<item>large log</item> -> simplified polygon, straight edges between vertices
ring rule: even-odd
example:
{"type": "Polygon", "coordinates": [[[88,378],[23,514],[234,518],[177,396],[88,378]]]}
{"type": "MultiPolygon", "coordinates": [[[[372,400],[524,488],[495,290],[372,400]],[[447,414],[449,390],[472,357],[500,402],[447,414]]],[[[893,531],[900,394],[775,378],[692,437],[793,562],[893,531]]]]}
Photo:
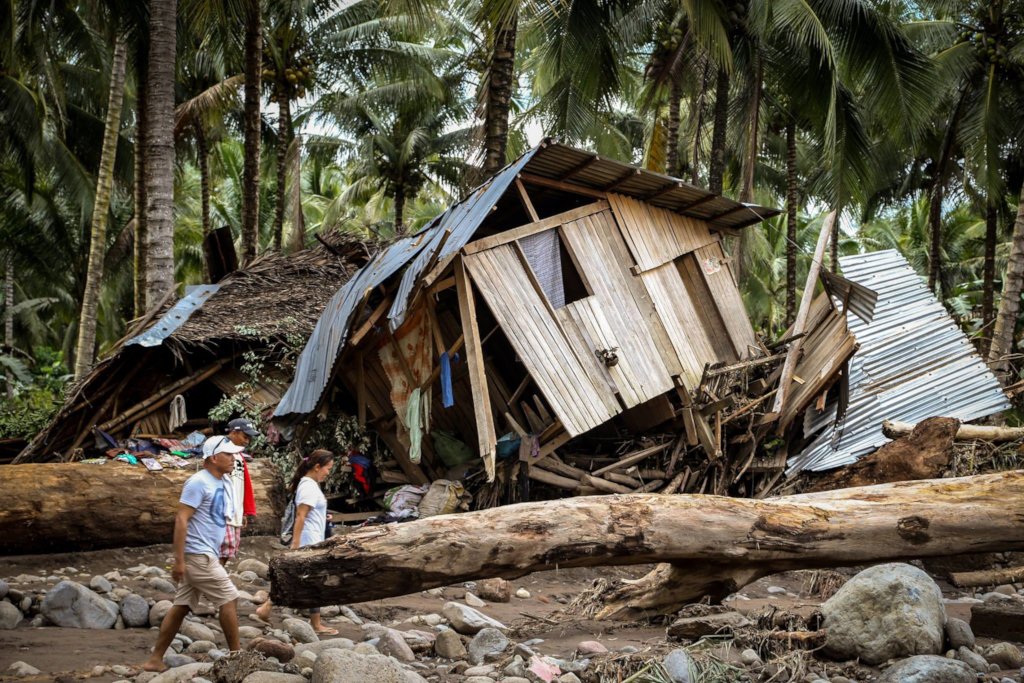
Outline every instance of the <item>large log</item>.
{"type": "MultiPolygon", "coordinates": [[[[761,500],[695,495],[638,494],[579,498],[515,505],[459,515],[439,516],[413,522],[360,529],[312,547],[282,554],[270,562],[273,601],[295,607],[357,602],[394,596],[465,581],[499,576],[508,579],[551,568],[672,562],[674,583],[660,607],[736,589],[765,574],[801,568],[817,568],[969,552],[1002,551],[1024,548],[1024,471],[971,477],[890,484],[761,500]]],[[[613,609],[607,615],[623,615],[625,609],[613,609]]]]}
{"type": "MultiPolygon", "coordinates": [[[[31,464],[0,466],[0,555],[92,550],[101,548],[139,546],[171,542],[174,516],[183,484],[196,468],[150,472],[144,468],[117,462],[108,462],[102,465],[75,463],[31,464]]],[[[249,467],[256,497],[258,515],[246,533],[278,533],[283,503],[283,489],[278,470],[267,461],[254,461],[249,467]]]]}
{"type": "MultiPolygon", "coordinates": [[[[961,441],[977,440],[993,442],[1001,442],[1016,441],[1024,438],[1024,428],[1019,428],[981,425],[961,424],[954,438],[961,441]]],[[[882,430],[884,435],[890,438],[898,438],[911,433],[917,425],[910,423],[892,420],[885,420],[882,424],[882,430]]]]}

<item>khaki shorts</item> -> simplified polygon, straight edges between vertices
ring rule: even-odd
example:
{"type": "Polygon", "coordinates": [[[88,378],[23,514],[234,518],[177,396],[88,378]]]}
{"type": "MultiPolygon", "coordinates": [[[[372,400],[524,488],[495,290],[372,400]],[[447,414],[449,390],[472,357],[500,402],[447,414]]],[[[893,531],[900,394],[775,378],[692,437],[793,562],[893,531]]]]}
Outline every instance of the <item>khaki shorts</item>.
{"type": "Polygon", "coordinates": [[[173,604],[187,606],[194,612],[198,607],[200,597],[203,596],[212,603],[214,607],[219,607],[236,599],[239,595],[226,570],[215,557],[198,554],[185,554],[185,576],[174,597],[173,604]]]}

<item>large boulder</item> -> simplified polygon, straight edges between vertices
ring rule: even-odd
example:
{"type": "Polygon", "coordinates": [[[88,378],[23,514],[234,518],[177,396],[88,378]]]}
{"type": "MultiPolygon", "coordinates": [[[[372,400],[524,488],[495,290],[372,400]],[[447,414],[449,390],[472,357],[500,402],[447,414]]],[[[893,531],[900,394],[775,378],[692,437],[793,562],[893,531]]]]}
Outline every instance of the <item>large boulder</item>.
{"type": "Polygon", "coordinates": [[[41,613],[55,625],[68,628],[108,629],[113,627],[117,619],[119,612],[117,604],[97,594],[85,586],[68,580],[63,580],[47,592],[41,604],[41,613]]]}
{"type": "Polygon", "coordinates": [[[890,563],[867,568],[851,579],[821,607],[827,635],[823,654],[841,660],[858,658],[866,664],[877,664],[892,659],[917,655],[939,654],[942,650],[946,617],[940,589],[926,573],[908,564],[890,563]]]}
{"type": "Polygon", "coordinates": [[[126,627],[145,627],[149,626],[149,621],[150,607],[147,601],[137,594],[128,594],[121,600],[120,607],[120,614],[126,627]]]}
{"type": "Polygon", "coordinates": [[[311,683],[404,683],[408,680],[406,672],[396,660],[380,654],[370,654],[364,655],[345,649],[330,649],[321,653],[313,666],[311,683]]]}
{"type": "Polygon", "coordinates": [[[877,683],[973,683],[977,682],[977,676],[973,669],[963,662],[956,660],[934,655],[918,655],[898,662],[885,671],[879,679],[877,683]]]}
{"type": "Polygon", "coordinates": [[[505,625],[471,607],[455,602],[447,602],[442,609],[443,616],[448,619],[453,629],[464,635],[474,635],[484,628],[490,627],[502,630],[508,629],[505,625]]]}

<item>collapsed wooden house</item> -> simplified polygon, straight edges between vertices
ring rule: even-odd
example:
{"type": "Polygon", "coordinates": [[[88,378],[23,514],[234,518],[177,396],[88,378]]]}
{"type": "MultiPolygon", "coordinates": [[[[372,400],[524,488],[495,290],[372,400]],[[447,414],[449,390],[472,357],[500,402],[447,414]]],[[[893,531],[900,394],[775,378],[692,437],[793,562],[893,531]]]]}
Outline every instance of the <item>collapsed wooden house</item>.
{"type": "MultiPolygon", "coordinates": [[[[706,459],[739,458],[744,471],[756,469],[757,437],[726,445],[722,432],[729,420],[756,419],[758,435],[765,431],[763,403],[786,354],[770,349],[754,333],[721,240],[776,214],[777,210],[742,204],[665,176],[547,140],[518,159],[418,232],[383,249],[332,298],[298,361],[294,380],[273,414],[284,430],[302,429],[308,415],[339,407],[384,436],[410,484],[442,478],[454,463],[449,445],[453,437],[482,459],[489,480],[496,478],[498,454],[511,455],[519,476],[581,493],[687,489],[672,469],[681,452],[696,448],[706,459]],[[667,423],[677,437],[641,448],[603,467],[583,469],[564,462],[555,451],[575,438],[609,429],[638,433],[667,423]],[[646,477],[627,476],[621,470],[657,452],[671,459],[669,466],[646,477]],[[751,379],[775,370],[774,379],[751,379]]],[[[823,292],[809,308],[802,333],[812,351],[795,360],[792,394],[770,420],[783,429],[839,379],[855,345],[833,297],[823,292]]],[[[784,451],[760,470],[782,474],[784,451]]],[[[717,477],[712,487],[723,492],[733,475],[717,477]]]]}
{"type": "Polygon", "coordinates": [[[127,335],[89,374],[69,390],[67,399],[52,421],[14,458],[14,464],[75,459],[82,447],[92,448],[97,428],[119,441],[129,437],[166,437],[209,426],[208,413],[224,396],[235,396],[250,412],[268,412],[278,403],[291,377],[277,362],[290,345],[301,344],[311,332],[331,293],[369,259],[369,248],[360,242],[333,239],[331,244],[286,255],[266,254],[247,268],[230,274],[216,284],[193,287],[178,302],[167,302],[132,325],[127,335]],[[256,381],[242,371],[248,351],[267,361],[256,381]],[[184,408],[183,422],[172,424],[169,406],[175,400],[184,408]]]}

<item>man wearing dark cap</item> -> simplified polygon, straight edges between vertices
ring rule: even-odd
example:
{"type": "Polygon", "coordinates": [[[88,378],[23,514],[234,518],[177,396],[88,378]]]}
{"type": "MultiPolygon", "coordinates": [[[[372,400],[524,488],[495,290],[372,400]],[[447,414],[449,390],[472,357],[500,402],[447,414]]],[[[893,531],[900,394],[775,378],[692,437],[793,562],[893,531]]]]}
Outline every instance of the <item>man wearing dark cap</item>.
{"type": "MultiPolygon", "coordinates": [[[[251,480],[246,463],[246,456],[242,451],[234,454],[234,469],[225,476],[225,487],[228,493],[228,503],[226,507],[227,523],[224,539],[220,552],[220,560],[223,565],[236,557],[239,549],[242,529],[247,525],[249,518],[256,515],[255,499],[251,480]]],[[[226,437],[236,446],[244,447],[248,446],[252,438],[260,434],[250,420],[243,418],[237,418],[228,423],[226,437]]]]}

